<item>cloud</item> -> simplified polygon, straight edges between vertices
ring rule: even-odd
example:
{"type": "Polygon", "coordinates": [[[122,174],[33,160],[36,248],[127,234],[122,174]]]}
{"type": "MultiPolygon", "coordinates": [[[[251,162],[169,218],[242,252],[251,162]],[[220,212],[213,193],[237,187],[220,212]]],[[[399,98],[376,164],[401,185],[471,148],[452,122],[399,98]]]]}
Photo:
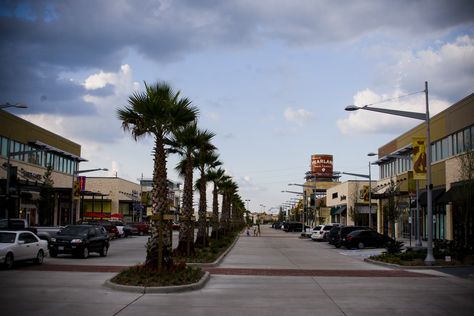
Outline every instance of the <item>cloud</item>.
{"type": "Polygon", "coordinates": [[[306,123],[304,122],[311,120],[312,116],[313,116],[312,113],[305,110],[301,108],[295,110],[291,107],[287,107],[289,108],[286,108],[283,114],[284,118],[289,122],[302,126],[306,123]]]}
{"type": "Polygon", "coordinates": [[[416,90],[424,87],[424,81],[429,81],[430,91],[435,95],[450,99],[452,101],[456,101],[460,96],[464,96],[473,92],[474,60],[474,37],[467,35],[456,38],[453,42],[447,43],[443,43],[438,46],[413,52],[409,51],[399,52],[397,57],[398,61],[394,64],[383,67],[382,66],[378,76],[389,82],[396,81],[397,86],[406,91],[416,90]]]}
{"type": "Polygon", "coordinates": [[[11,102],[22,102],[31,105],[30,111],[37,113],[60,113],[66,115],[95,115],[95,108],[82,99],[83,94],[92,89],[105,88],[104,84],[114,80],[107,75],[121,65],[133,48],[140,56],[159,63],[167,63],[182,59],[189,54],[218,47],[223,50],[236,48],[243,49],[259,47],[266,41],[280,41],[290,45],[322,46],[330,42],[353,41],[375,33],[383,33],[397,41],[405,39],[435,37],[461,26],[472,27],[474,19],[474,1],[442,1],[370,1],[364,0],[335,3],[331,1],[281,0],[192,1],[188,0],[174,1],[142,0],[138,6],[131,0],[106,0],[90,2],[86,7],[81,1],[52,0],[48,1],[25,0],[21,2],[3,1],[0,7],[0,27],[2,34],[0,38],[0,77],[9,79],[0,81],[0,95],[11,102]],[[101,70],[83,86],[72,80],[61,80],[64,73],[91,72],[101,70]]]}
{"type": "MultiPolygon", "coordinates": [[[[337,121],[337,128],[344,134],[394,134],[403,132],[421,123],[421,121],[403,117],[363,110],[351,112],[348,117],[337,121]]],[[[354,104],[358,106],[368,105],[379,108],[426,113],[426,101],[424,93],[417,94],[407,98],[399,98],[406,94],[401,91],[397,91],[390,95],[379,95],[368,89],[357,93],[354,97],[354,104]],[[382,102],[384,100],[392,100],[394,101],[382,102]]],[[[430,99],[430,116],[437,114],[451,105],[449,102],[438,99],[430,99]]]]}

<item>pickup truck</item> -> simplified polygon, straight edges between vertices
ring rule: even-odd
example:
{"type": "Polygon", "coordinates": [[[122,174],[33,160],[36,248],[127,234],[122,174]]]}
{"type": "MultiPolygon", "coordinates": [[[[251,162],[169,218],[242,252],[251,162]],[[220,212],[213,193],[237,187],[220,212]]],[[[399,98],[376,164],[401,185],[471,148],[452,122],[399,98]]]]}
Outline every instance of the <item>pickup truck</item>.
{"type": "Polygon", "coordinates": [[[36,229],[32,228],[28,225],[28,221],[25,219],[13,218],[9,218],[11,219],[1,219],[0,222],[0,230],[25,230],[30,231],[36,234],[37,233],[36,229]]]}
{"type": "Polygon", "coordinates": [[[13,218],[8,219],[0,219],[0,230],[25,230],[30,231],[34,233],[41,239],[45,240],[50,241],[51,237],[55,236],[59,230],[64,227],[58,227],[34,226],[36,227],[29,226],[28,221],[25,219],[13,218]]]}

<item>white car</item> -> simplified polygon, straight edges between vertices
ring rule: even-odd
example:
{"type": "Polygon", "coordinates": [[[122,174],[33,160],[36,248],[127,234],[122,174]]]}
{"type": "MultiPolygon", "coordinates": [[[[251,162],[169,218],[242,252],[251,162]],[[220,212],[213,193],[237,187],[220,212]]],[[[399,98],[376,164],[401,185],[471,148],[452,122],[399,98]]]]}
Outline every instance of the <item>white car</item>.
{"type": "Polygon", "coordinates": [[[2,230],[0,233],[0,264],[3,264],[7,269],[11,269],[15,262],[22,261],[32,260],[37,264],[42,264],[45,256],[48,256],[48,242],[41,239],[33,233],[29,231],[8,231],[2,230]]]}
{"type": "Polygon", "coordinates": [[[314,232],[319,231],[321,227],[321,225],[318,225],[313,228],[311,229],[306,229],[305,233],[301,234],[305,237],[310,238],[314,232]]]}
{"type": "Polygon", "coordinates": [[[330,229],[331,230],[334,226],[338,226],[341,224],[335,223],[331,224],[329,224],[321,225],[319,230],[318,231],[314,231],[312,235],[311,234],[311,239],[314,241],[326,241],[328,237],[330,229]]]}

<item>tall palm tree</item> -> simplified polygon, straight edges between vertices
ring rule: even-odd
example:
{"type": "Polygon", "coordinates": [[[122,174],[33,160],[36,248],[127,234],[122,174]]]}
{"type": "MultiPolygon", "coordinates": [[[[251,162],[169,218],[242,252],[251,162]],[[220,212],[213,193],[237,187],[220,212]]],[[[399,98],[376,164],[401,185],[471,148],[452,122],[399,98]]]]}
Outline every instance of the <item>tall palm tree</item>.
{"type": "Polygon", "coordinates": [[[219,230],[222,231],[224,235],[230,231],[231,211],[232,197],[237,191],[238,187],[236,183],[230,179],[229,180],[222,182],[220,188],[223,196],[222,207],[222,211],[219,230]]]}
{"type": "Polygon", "coordinates": [[[225,170],[221,168],[217,168],[219,169],[214,169],[209,171],[207,177],[209,181],[213,182],[213,188],[212,215],[212,222],[211,220],[212,229],[211,238],[217,239],[219,235],[218,236],[219,224],[219,210],[218,197],[219,193],[218,189],[222,182],[230,180],[230,177],[225,175],[225,170]]]}
{"type": "Polygon", "coordinates": [[[197,187],[199,191],[199,207],[198,212],[199,216],[198,223],[198,230],[196,240],[196,246],[201,247],[206,247],[208,244],[208,239],[209,239],[207,227],[207,199],[206,195],[207,183],[207,175],[208,171],[220,165],[219,156],[215,151],[215,147],[209,143],[209,146],[204,146],[198,151],[197,156],[195,161],[195,165],[198,170],[200,174],[200,178],[197,181],[197,187]]]}
{"type": "Polygon", "coordinates": [[[154,136],[153,159],[154,163],[153,170],[153,188],[151,193],[153,213],[159,216],[160,220],[151,222],[151,235],[146,245],[147,251],[145,266],[152,268],[158,268],[161,272],[162,266],[172,266],[171,234],[162,220],[163,216],[169,212],[166,161],[166,140],[171,133],[195,120],[198,113],[197,108],[193,107],[190,100],[179,96],[180,92],[176,92],[165,82],[159,82],[149,86],[145,81],[145,91],[135,92],[128,98],[128,105],[118,111],[118,117],[122,122],[122,126],[125,131],[130,131],[136,141],[148,135],[154,136]]]}
{"type": "Polygon", "coordinates": [[[200,130],[197,126],[197,122],[195,121],[174,132],[169,141],[171,147],[170,152],[177,153],[183,158],[176,168],[184,177],[183,196],[183,216],[185,219],[184,224],[180,226],[179,241],[177,251],[180,254],[189,256],[194,254],[194,231],[193,224],[191,220],[193,213],[193,178],[194,162],[200,149],[205,147],[210,146],[210,140],[214,137],[213,133],[206,130],[200,130]]]}

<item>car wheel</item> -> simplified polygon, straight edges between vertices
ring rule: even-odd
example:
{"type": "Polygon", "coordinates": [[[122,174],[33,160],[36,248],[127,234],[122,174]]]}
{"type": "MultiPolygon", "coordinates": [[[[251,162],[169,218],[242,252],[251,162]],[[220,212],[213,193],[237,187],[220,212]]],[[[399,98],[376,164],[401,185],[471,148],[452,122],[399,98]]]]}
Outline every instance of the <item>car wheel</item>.
{"type": "Polygon", "coordinates": [[[4,264],[7,270],[8,269],[12,269],[14,264],[14,257],[12,253],[8,253],[6,257],[5,258],[4,264]]]}
{"type": "Polygon", "coordinates": [[[57,251],[53,250],[50,250],[49,254],[51,258],[52,256],[53,258],[57,257],[58,253],[57,255],[57,251]]]}
{"type": "Polygon", "coordinates": [[[139,233],[140,236],[143,236],[144,234],[141,230],[139,233]]]}
{"type": "Polygon", "coordinates": [[[34,262],[39,265],[43,263],[44,259],[44,254],[43,250],[39,250],[35,259],[34,262]]]}
{"type": "Polygon", "coordinates": [[[105,243],[102,247],[102,248],[100,252],[100,256],[104,257],[107,256],[108,250],[108,248],[106,244],[105,243]]]}
{"type": "Polygon", "coordinates": [[[341,248],[341,244],[336,244],[335,247],[337,248],[341,248]]]}
{"type": "Polygon", "coordinates": [[[82,255],[81,255],[83,259],[87,259],[89,256],[89,251],[88,247],[84,247],[83,252],[82,250],[82,255]]]}
{"type": "Polygon", "coordinates": [[[359,242],[357,246],[358,246],[358,249],[363,249],[365,246],[363,242],[359,242]]]}

